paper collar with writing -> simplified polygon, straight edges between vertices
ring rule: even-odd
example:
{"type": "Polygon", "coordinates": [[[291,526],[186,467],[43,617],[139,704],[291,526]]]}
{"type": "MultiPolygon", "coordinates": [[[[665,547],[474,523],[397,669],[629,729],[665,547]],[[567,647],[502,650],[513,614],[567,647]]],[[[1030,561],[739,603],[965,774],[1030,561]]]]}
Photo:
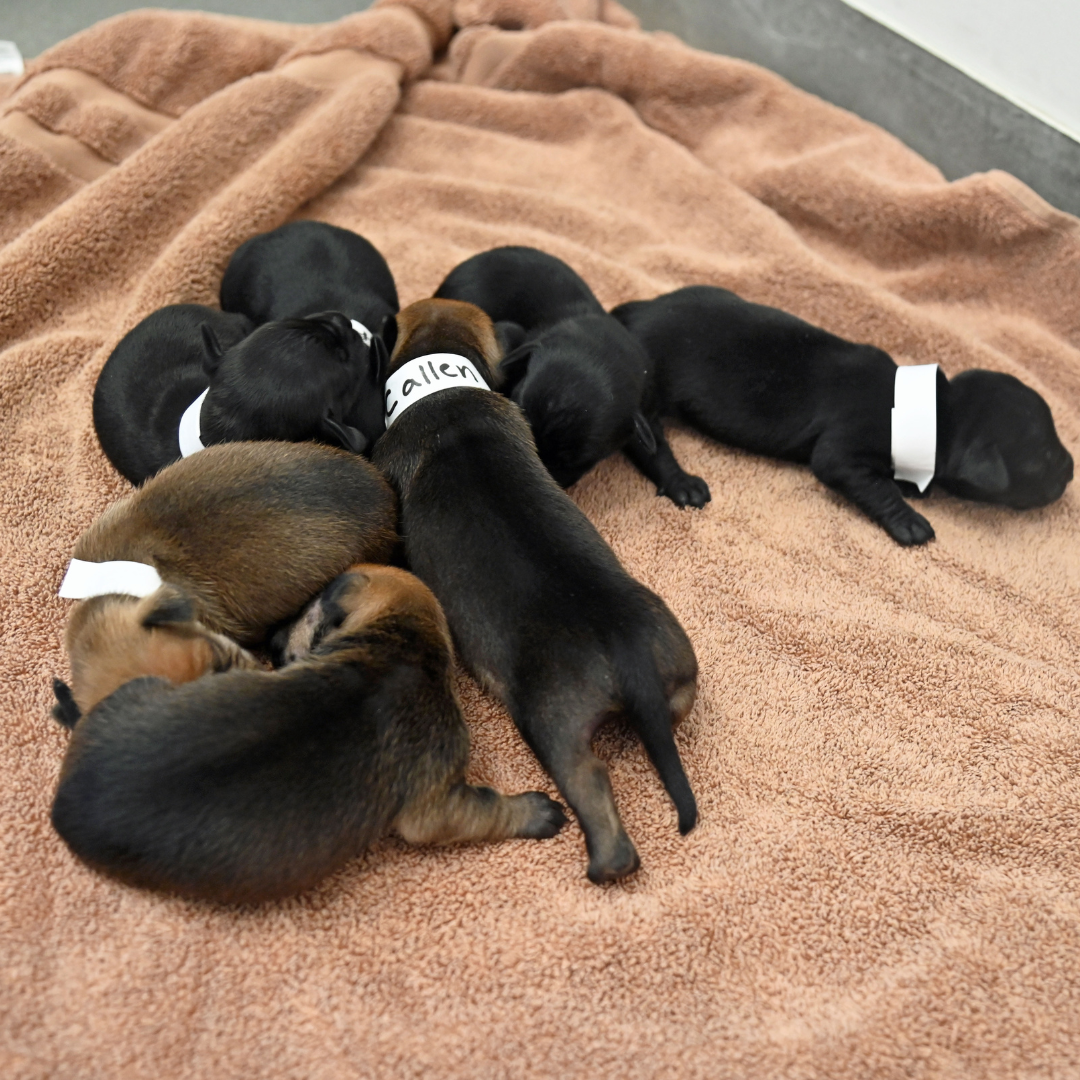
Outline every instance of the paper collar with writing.
{"type": "Polygon", "coordinates": [[[387,428],[411,405],[429,395],[442,390],[465,387],[491,390],[472,362],[463,356],[449,353],[435,353],[413,359],[405,363],[387,379],[384,399],[387,428]]]}
{"type": "Polygon", "coordinates": [[[178,439],[181,456],[185,458],[205,448],[201,440],[201,409],[208,393],[208,386],[184,412],[179,423],[178,439]]]}
{"type": "Polygon", "coordinates": [[[918,486],[920,492],[924,491],[934,476],[936,456],[937,422],[937,364],[910,366],[898,366],[895,377],[894,406],[891,412],[891,452],[895,479],[913,482],[918,486]]]}
{"type": "Polygon", "coordinates": [[[373,339],[373,335],[371,331],[359,321],[354,319],[350,319],[351,326],[361,338],[366,346],[370,348],[373,339]]]}
{"type": "Polygon", "coordinates": [[[58,593],[60,598],[80,600],[107,594],[119,594],[141,597],[149,595],[162,586],[162,579],[154,567],[145,563],[121,560],[100,562],[93,562],[71,559],[58,593]]]}

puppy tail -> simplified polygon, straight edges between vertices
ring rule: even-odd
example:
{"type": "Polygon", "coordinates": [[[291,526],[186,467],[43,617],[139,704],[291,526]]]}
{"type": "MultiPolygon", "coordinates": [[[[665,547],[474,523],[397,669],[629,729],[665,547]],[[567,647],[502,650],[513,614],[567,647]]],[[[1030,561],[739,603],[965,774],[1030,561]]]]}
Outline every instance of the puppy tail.
{"type": "Polygon", "coordinates": [[[672,710],[651,647],[643,641],[635,647],[615,650],[615,665],[626,716],[641,739],[646,751],[677,810],[679,832],[685,836],[697,822],[697,805],[674,740],[672,710]]]}

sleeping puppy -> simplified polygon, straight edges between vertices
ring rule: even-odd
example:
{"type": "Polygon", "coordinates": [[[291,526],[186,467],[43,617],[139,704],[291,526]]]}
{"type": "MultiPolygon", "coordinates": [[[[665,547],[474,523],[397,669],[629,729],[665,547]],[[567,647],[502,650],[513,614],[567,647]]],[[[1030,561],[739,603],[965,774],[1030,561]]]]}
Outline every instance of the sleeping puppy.
{"type": "Polygon", "coordinates": [[[81,600],[70,613],[65,639],[72,670],[72,698],[83,713],[137,674],[157,674],[177,682],[239,662],[236,643],[258,645],[272,628],[295,615],[310,598],[352,563],[387,560],[396,544],[394,495],[385,481],[366,460],[340,450],[316,445],[262,442],[217,446],[170,466],[105,512],[79,539],[60,596],[81,600]]]}
{"type": "Polygon", "coordinates": [[[370,242],[350,230],[317,221],[303,220],[287,223],[274,230],[252,237],[235,251],[224,274],[220,291],[221,307],[226,311],[241,313],[257,324],[291,318],[298,318],[333,309],[360,323],[369,333],[376,334],[388,317],[397,313],[399,305],[395,282],[385,259],[370,242]]]}
{"type": "Polygon", "coordinates": [[[618,817],[607,770],[591,749],[592,736],[605,719],[622,715],[638,734],[678,810],[679,829],[685,834],[696,822],[696,805],[675,745],[672,728],[691,708],[696,694],[696,659],[684,631],[660,598],[627,575],[607,544],[542,466],[518,406],[479,386],[490,382],[500,354],[491,320],[473,304],[429,299],[410,306],[396,318],[396,341],[387,388],[388,426],[372,457],[400,495],[405,553],[412,570],[430,586],[444,609],[461,658],[487,689],[503,701],[526,740],[574,810],[586,835],[590,880],[599,883],[623,877],[638,868],[638,856],[618,817]]]}
{"type": "Polygon", "coordinates": [[[539,791],[509,797],[465,783],[470,738],[453,688],[451,647],[444,617],[430,591],[411,574],[385,566],[359,565],[332,581],[300,628],[308,647],[289,644],[297,659],[278,672],[233,670],[177,685],[165,678],[140,678],[127,682],[74,723],[53,806],[52,824],[74,853],[90,866],[134,885],[217,901],[248,904],[285,897],[309,888],[390,831],[415,844],[551,837],[566,821],[561,806],[539,791]]]}
{"type": "Polygon", "coordinates": [[[385,366],[378,350],[373,354],[346,317],[334,312],[270,323],[253,330],[248,318],[194,305],[175,305],[152,313],[123,338],[106,361],[94,390],[93,421],[104,452],[120,473],[137,485],[170,463],[215,443],[250,440],[319,441],[364,453],[382,431],[380,388],[385,366]]]}
{"type": "MultiPolygon", "coordinates": [[[[569,487],[602,459],[622,448],[636,431],[637,439],[651,446],[652,434],[642,412],[643,397],[650,383],[649,356],[618,322],[607,315],[585,281],[563,261],[537,249],[513,246],[494,249],[474,256],[456,267],[439,287],[435,297],[474,303],[494,321],[502,346],[511,348],[499,366],[500,389],[521,406],[532,428],[540,458],[561,487],[569,487]]],[[[709,497],[707,486],[700,480],[697,485],[664,492],[681,505],[703,506],[709,497]]]]}
{"type": "MultiPolygon", "coordinates": [[[[637,466],[660,487],[677,482],[681,471],[662,435],[660,417],[675,417],[717,440],[761,454],[809,464],[816,478],[852,501],[901,545],[921,544],[935,537],[931,524],[904,501],[903,493],[920,490],[903,480],[892,432],[894,401],[900,410],[896,363],[881,349],[847,341],[776,309],[751,303],[724,289],[694,285],[648,301],[625,303],[611,313],[642,342],[655,363],[657,396],[650,422],[655,436],[656,451],[639,442],[627,451],[637,466]]],[[[930,480],[956,496],[1022,509],[1046,505],[1060,497],[1073,474],[1073,460],[1058,438],[1050,411],[1042,397],[1012,376],[973,369],[950,379],[925,367],[928,442],[921,491],[930,480]]]]}

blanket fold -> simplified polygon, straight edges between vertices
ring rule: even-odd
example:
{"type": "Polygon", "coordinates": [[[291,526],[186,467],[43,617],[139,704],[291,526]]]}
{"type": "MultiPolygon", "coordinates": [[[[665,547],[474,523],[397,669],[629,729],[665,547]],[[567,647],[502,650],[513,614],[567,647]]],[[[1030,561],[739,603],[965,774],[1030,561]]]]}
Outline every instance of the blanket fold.
{"type": "MultiPolygon", "coordinates": [[[[49,717],[51,677],[67,673],[60,639],[69,604],[54,595],[78,533],[128,488],[103,458],[89,418],[93,382],[127,329],[163,303],[214,303],[226,259],[245,238],[299,216],[355,228],[387,255],[404,305],[431,293],[457,261],[495,244],[534,244],[570,262],[608,306],[698,282],[722,286],[892,352],[899,362],[1005,369],[1045,395],[1067,448],[1080,449],[1080,224],[1002,173],[951,182],[891,136],[751,65],[645,32],[612,0],[380,0],[370,9],[315,28],[149,9],[105,21],[43,53],[0,101],[0,384],[6,448],[0,459],[0,762],[0,1067],[5,1077],[367,1077],[872,1078],[1074,1076],[1080,1069],[1080,724],[1080,503],[1072,486],[1055,506],[1023,514],[933,495],[919,505],[938,535],[925,549],[903,550],[798,466],[757,458],[674,429],[675,455],[713,489],[705,511],[678,511],[619,457],[603,462],[571,492],[633,574],[664,597],[689,632],[701,666],[699,702],[676,736],[700,809],[699,826],[680,839],[670,805],[638,741],[616,726],[597,739],[644,868],[624,885],[600,890],[583,878],[583,838],[573,823],[552,841],[423,851],[388,839],[306,897],[258,910],[219,909],[125,889],[76,865],[47,819],[66,736],[49,717]]],[[[470,779],[506,790],[553,789],[503,711],[462,674],[458,684],[474,741],[470,779]]]]}

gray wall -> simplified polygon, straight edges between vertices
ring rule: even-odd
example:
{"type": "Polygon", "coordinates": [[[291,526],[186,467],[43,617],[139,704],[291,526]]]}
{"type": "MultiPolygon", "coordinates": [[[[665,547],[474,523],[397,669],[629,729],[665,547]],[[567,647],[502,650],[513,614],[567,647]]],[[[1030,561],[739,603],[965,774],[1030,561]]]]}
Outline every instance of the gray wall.
{"type": "Polygon", "coordinates": [[[779,73],[793,83],[886,128],[939,167],[951,179],[996,167],[1015,174],[1057,207],[1080,215],[1080,145],[925,51],[838,0],[620,0],[640,17],[645,28],[670,30],[695,47],[751,60],[779,73]]]}

